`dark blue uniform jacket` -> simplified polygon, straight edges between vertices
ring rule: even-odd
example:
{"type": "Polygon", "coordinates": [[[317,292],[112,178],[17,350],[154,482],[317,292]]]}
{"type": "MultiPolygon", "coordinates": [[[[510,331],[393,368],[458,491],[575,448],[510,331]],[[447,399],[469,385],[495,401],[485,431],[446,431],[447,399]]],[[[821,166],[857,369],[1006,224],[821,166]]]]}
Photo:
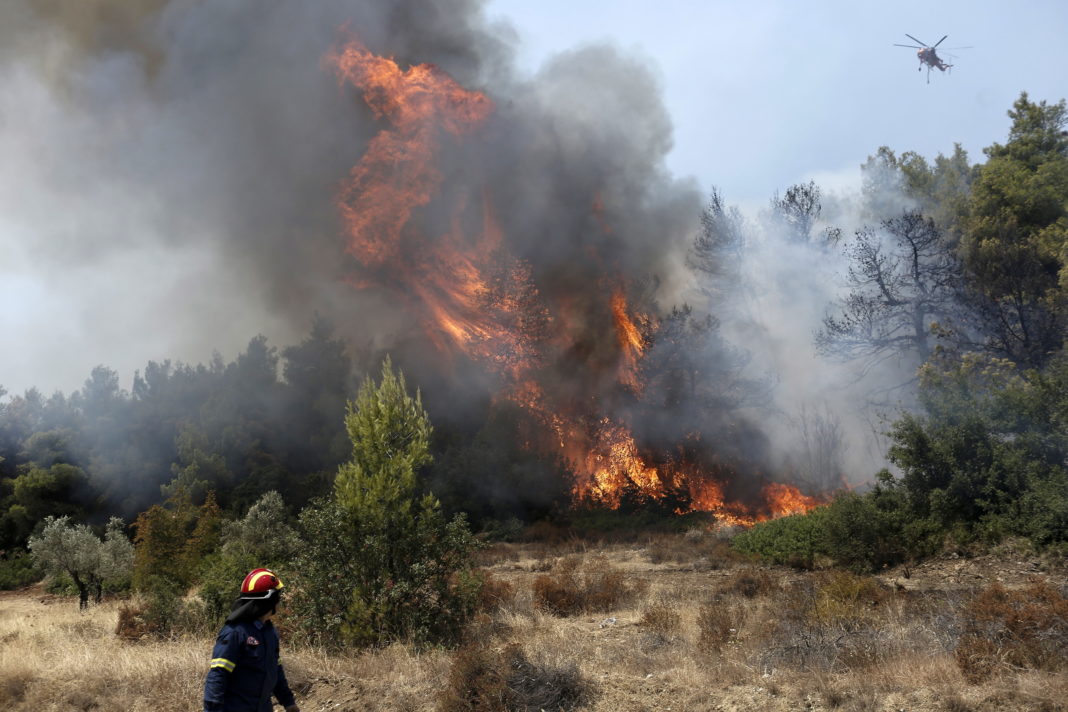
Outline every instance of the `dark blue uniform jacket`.
{"type": "Polygon", "coordinates": [[[279,637],[272,623],[259,620],[226,624],[220,632],[213,650],[211,665],[205,684],[204,705],[205,712],[271,712],[273,706],[270,698],[272,694],[284,708],[293,705],[295,701],[279,660],[279,637]]]}

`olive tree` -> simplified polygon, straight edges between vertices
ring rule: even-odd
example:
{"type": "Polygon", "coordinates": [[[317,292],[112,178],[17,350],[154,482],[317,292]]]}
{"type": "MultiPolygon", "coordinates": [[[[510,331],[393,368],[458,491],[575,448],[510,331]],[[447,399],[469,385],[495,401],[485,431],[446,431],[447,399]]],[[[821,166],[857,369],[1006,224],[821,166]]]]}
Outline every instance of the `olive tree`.
{"type": "Polygon", "coordinates": [[[133,561],[133,547],[123,532],[124,525],[121,519],[113,517],[108,523],[103,540],[97,537],[86,524],[73,524],[67,516],[57,518],[47,517],[40,534],[30,537],[28,544],[35,565],[49,575],[68,574],[79,591],[79,608],[87,608],[90,594],[94,594],[96,602],[100,601],[105,581],[120,579],[130,574],[133,561]]]}

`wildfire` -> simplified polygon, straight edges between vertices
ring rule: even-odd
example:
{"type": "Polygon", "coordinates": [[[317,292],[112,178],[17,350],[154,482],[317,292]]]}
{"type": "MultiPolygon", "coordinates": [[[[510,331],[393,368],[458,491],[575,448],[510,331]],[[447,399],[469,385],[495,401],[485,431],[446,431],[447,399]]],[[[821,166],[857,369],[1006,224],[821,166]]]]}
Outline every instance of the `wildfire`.
{"type": "Polygon", "coordinates": [[[380,132],[372,139],[364,156],[354,169],[339,201],[339,207],[350,238],[349,251],[369,268],[400,259],[401,235],[417,207],[427,205],[444,179],[433,163],[442,132],[458,136],[472,131],[490,115],[494,105],[483,93],[466,90],[433,65],[421,64],[402,71],[393,60],[374,55],[354,40],[332,59],[340,82],[351,83],[363,91],[364,100],[378,118],[386,120],[393,128],[380,132]]]}
{"type": "MultiPolygon", "coordinates": [[[[726,501],[722,484],[709,473],[677,464],[656,464],[643,451],[625,420],[608,413],[599,395],[606,379],[632,399],[642,396],[641,369],[658,323],[627,304],[627,280],[611,273],[584,286],[600,296],[599,308],[564,294],[548,299],[538,288],[531,265],[510,253],[487,189],[476,199],[461,186],[447,186],[437,163],[443,149],[478,140],[477,131],[493,113],[494,103],[482,93],[465,89],[435,66],[422,64],[403,70],[392,60],[374,55],[357,42],[351,42],[331,58],[339,80],[355,86],[382,125],[339,193],[338,203],[348,241],[347,248],[363,268],[352,284],[385,288],[403,295],[422,317],[430,339],[444,352],[459,352],[485,366],[502,380],[501,395],[527,410],[544,432],[526,435],[531,447],[554,448],[573,472],[573,498],[611,508],[619,507],[626,492],[645,500],[661,500],[673,492],[688,492],[689,511],[711,511],[724,522],[746,524],[807,509],[816,503],[789,485],[773,484],[764,487],[763,502],[750,506],[726,501]],[[572,390],[563,395],[540,380],[548,364],[554,364],[572,390]],[[435,215],[447,215],[448,228],[421,227],[423,209],[433,206],[435,215]],[[559,364],[576,364],[577,375],[559,364]]],[[[605,235],[611,235],[599,192],[592,200],[593,218],[605,235]]]]}
{"type": "Polygon", "coordinates": [[[644,338],[628,313],[625,295],[621,290],[616,290],[613,294],[611,300],[611,308],[616,329],[617,337],[622,354],[619,365],[619,381],[625,384],[635,391],[640,391],[641,387],[638,369],[638,365],[646,346],[644,338]]]}

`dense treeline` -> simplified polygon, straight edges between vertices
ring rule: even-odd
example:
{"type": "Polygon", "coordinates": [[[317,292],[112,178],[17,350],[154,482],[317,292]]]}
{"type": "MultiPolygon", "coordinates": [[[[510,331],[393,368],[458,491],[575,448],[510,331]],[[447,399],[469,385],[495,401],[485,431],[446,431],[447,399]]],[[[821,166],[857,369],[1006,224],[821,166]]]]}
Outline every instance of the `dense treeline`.
{"type": "Polygon", "coordinates": [[[810,514],[767,523],[738,538],[738,547],[780,562],[810,565],[819,557],[863,569],[915,559],[945,546],[998,541],[1007,536],[1025,537],[1039,547],[1068,543],[1068,356],[1065,352],[1068,299],[1068,118],[1064,100],[1056,104],[1034,103],[1024,93],[1014,104],[1008,142],[987,147],[985,164],[971,165],[959,145],[951,157],[939,156],[932,166],[915,153],[896,155],[885,147],[864,166],[869,197],[887,196],[887,183],[894,183],[910,202],[902,213],[898,205],[867,201],[877,227],[863,228],[851,243],[850,292],[827,318],[816,340],[827,355],[848,358],[907,355],[917,364],[918,408],[892,423],[889,457],[897,472],[883,471],[869,493],[844,495],[810,514]]]}
{"type": "Polygon", "coordinates": [[[46,398],[35,388],[0,405],[0,549],[23,544],[40,521],[51,515],[101,521],[113,513],[129,519],[183,486],[198,503],[212,490],[224,511],[241,512],[266,491],[276,490],[297,508],[314,494],[328,491],[333,472],[349,450],[342,422],[346,399],[353,391],[353,362],[327,324],[318,321],[304,341],[279,353],[261,337],[254,338],[243,353],[228,365],[218,356],[210,364],[195,366],[153,362],[135,376],[131,393],[120,388],[118,374],[102,366],[94,369],[82,389],[68,396],[58,393],[46,398]]]}
{"type": "MultiPolygon", "coordinates": [[[[227,364],[218,355],[207,366],[152,362],[135,375],[131,392],[120,389],[118,373],[101,366],[94,369],[82,389],[68,396],[58,392],[47,398],[34,388],[0,403],[0,551],[20,548],[47,517],[68,516],[100,526],[113,514],[129,520],[182,490],[194,505],[203,504],[209,492],[225,516],[238,516],[267,491],[278,492],[293,514],[313,498],[330,493],[339,465],[350,455],[352,446],[344,428],[346,405],[379,354],[359,353],[354,359],[327,323],[318,320],[302,343],[278,351],[262,337],[252,339],[243,353],[227,364]]],[[[523,449],[514,435],[525,415],[506,404],[487,405],[457,421],[443,417],[432,447],[438,457],[419,474],[452,512],[466,510],[480,523],[541,517],[568,498],[562,467],[523,449]]]]}

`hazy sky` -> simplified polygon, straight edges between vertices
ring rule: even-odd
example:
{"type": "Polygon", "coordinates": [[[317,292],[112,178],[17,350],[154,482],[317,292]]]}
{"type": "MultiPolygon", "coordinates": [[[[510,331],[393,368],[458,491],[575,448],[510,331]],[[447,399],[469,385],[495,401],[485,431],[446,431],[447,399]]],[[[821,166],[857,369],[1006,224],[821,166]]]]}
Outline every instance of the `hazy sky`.
{"type": "Polygon", "coordinates": [[[809,178],[827,184],[860,176],[858,166],[881,145],[934,157],[961,143],[975,163],[983,159],[982,148],[1006,138],[1009,121],[1005,113],[1023,90],[1034,100],[1058,101],[1068,95],[1068,42],[1068,3],[1061,0],[990,1],[986,0],[821,1],[625,0],[490,0],[488,13],[509,19],[518,29],[522,65],[534,68],[548,55],[590,42],[608,41],[644,56],[657,68],[677,134],[669,165],[678,173],[696,175],[704,188],[719,186],[729,202],[764,204],[775,191],[809,178]],[[931,44],[948,35],[941,47],[960,47],[949,74],[919,72],[915,50],[891,46],[895,43],[912,44],[905,33],[931,44]]]}
{"type": "MultiPolygon", "coordinates": [[[[100,41],[105,48],[80,65],[64,64],[69,39],[56,32],[28,34],[35,0],[1,0],[0,5],[0,295],[0,385],[15,393],[35,385],[45,392],[76,390],[98,363],[118,370],[124,388],[149,359],[206,362],[215,348],[229,361],[259,332],[281,347],[299,339],[307,318],[290,307],[302,298],[310,311],[319,299],[351,298],[335,275],[299,281],[294,271],[263,271],[274,247],[333,241],[326,219],[336,181],[353,164],[347,109],[319,61],[338,37],[333,20],[353,8],[371,14],[376,5],[342,0],[316,0],[316,4],[274,3],[260,16],[250,0],[214,4],[168,0],[122,0],[132,8],[164,8],[153,36],[171,49],[157,69],[138,43],[110,52],[111,29],[87,25],[92,8],[123,4],[116,0],[57,6],[82,42],[100,41]],[[234,246],[263,234],[256,253],[235,257],[234,246]],[[258,200],[264,209],[260,217],[239,209],[258,200]],[[57,86],[78,86],[73,103],[57,86]],[[252,27],[237,9],[265,19],[252,27]],[[323,294],[304,294],[312,281],[323,294]]],[[[859,181],[859,165],[882,144],[932,157],[960,142],[976,162],[983,147],[1007,137],[1007,111],[1021,91],[1052,103],[1068,95],[1067,1],[844,2],[661,0],[487,0],[483,17],[511,24],[520,72],[533,75],[549,57],[594,43],[609,43],[643,60],[659,80],[675,134],[668,166],[678,177],[692,176],[702,192],[718,186],[728,202],[758,209],[791,184],[814,179],[826,190],[842,190],[859,181]],[[943,47],[971,46],[955,52],[951,74],[919,72],[905,32],[931,43],[948,34],[943,47]]],[[[408,19],[414,26],[466,21],[419,12],[408,19]]],[[[133,10],[125,29],[138,27],[133,10]]]]}

